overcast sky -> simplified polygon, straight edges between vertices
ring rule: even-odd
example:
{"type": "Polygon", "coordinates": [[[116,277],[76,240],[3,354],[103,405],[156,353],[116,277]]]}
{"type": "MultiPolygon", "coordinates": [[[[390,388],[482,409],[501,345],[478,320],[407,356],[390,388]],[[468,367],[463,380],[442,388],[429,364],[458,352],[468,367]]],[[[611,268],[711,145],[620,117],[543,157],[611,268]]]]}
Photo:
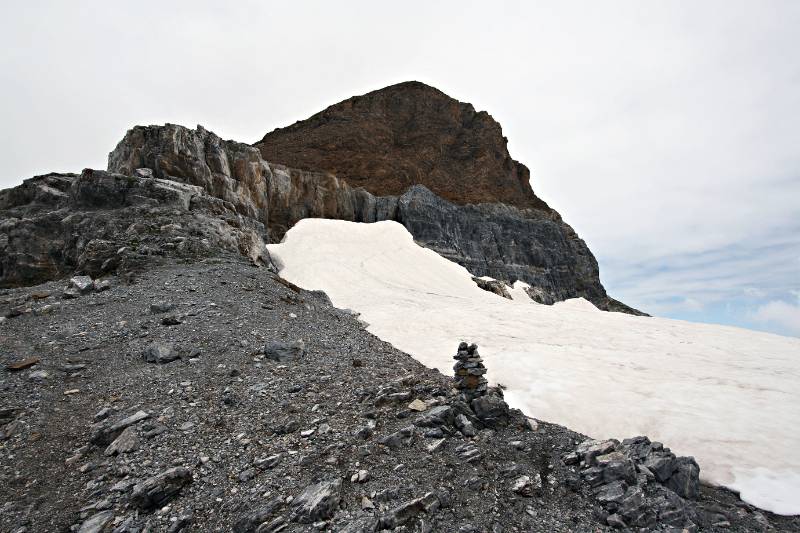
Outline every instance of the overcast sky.
{"type": "Polygon", "coordinates": [[[107,154],[134,124],[201,124],[225,138],[254,143],[268,130],[291,123],[350,96],[415,78],[492,114],[502,125],[513,156],[531,167],[534,191],[558,210],[589,244],[600,262],[602,280],[612,295],[651,314],[729,324],[800,336],[800,1],[463,2],[308,2],[39,2],[31,0],[0,5],[0,186],[7,188],[41,172],[105,168],[107,154]]]}

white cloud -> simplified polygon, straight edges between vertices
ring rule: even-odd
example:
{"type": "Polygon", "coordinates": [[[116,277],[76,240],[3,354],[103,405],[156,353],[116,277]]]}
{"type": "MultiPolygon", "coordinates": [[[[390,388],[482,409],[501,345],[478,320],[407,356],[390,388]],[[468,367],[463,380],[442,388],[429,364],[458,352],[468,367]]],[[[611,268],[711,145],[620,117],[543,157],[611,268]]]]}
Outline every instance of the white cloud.
{"type": "Polygon", "coordinates": [[[753,319],[758,322],[772,324],[784,329],[789,333],[793,335],[800,336],[800,298],[797,303],[791,303],[780,300],[771,301],[759,307],[753,315],[753,319]]]}
{"type": "Polygon", "coordinates": [[[745,287],[742,292],[743,292],[745,296],[756,299],[764,298],[766,296],[766,292],[761,289],[754,287],[745,287]]]}

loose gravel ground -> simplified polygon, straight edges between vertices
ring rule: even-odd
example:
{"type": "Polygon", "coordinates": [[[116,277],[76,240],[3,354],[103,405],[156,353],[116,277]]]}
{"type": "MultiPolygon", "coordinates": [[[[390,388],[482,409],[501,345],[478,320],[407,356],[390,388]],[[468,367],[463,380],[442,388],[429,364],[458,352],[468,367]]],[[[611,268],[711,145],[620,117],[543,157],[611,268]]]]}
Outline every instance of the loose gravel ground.
{"type": "MultiPolygon", "coordinates": [[[[564,465],[560,458],[586,438],[557,425],[529,420],[516,411],[508,428],[480,430],[471,438],[449,427],[427,428],[414,424],[422,415],[453,401],[452,379],[424,366],[367,332],[354,314],[333,308],[323,294],[299,290],[264,268],[255,268],[239,257],[223,256],[189,264],[167,263],[128,279],[109,278],[110,289],[62,299],[65,280],[0,292],[0,363],[7,367],[29,358],[39,358],[31,367],[0,372],[0,532],[82,531],[149,532],[164,531],[373,531],[377,527],[399,531],[475,532],[492,531],[606,531],[606,516],[575,468],[564,465]],[[514,486],[525,476],[534,481],[523,490],[514,486]]],[[[777,517],[741,503],[731,492],[703,487],[700,501],[707,509],[716,506],[728,520],[727,531],[800,530],[798,518],[777,517]]]]}

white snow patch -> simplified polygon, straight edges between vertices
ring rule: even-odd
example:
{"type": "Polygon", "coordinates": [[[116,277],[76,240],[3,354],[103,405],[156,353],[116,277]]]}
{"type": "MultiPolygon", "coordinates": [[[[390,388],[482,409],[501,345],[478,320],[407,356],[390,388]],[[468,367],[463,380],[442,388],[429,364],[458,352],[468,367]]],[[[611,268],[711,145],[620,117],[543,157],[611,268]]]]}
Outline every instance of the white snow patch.
{"type": "Polygon", "coordinates": [[[530,287],[530,285],[517,279],[508,291],[509,295],[511,296],[512,300],[533,303],[538,303],[533,301],[525,291],[525,289],[530,287]]]}
{"type": "Polygon", "coordinates": [[[671,447],[678,454],[696,456],[704,481],[735,488],[746,501],[783,515],[800,513],[800,455],[795,450],[800,420],[800,339],[723,326],[602,312],[584,300],[562,302],[549,307],[523,299],[524,284],[514,284],[511,301],[478,288],[464,268],[415,243],[403,226],[394,222],[363,224],[335,220],[305,219],[289,231],[283,244],[268,245],[270,254],[282,265],[281,276],[304,288],[324,290],[337,307],[356,309],[369,325],[369,331],[445,374],[450,374],[458,341],[477,342],[487,365],[489,381],[506,385],[506,400],[532,417],[555,422],[597,438],[646,435],[671,447]]]}

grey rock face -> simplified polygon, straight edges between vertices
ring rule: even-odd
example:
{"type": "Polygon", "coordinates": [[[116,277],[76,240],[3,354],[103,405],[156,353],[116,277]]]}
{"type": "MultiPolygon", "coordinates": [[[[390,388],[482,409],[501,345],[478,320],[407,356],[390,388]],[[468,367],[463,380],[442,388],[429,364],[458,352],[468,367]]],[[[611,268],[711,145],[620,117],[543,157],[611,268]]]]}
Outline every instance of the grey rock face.
{"type": "Polygon", "coordinates": [[[108,171],[131,176],[136,172],[140,176],[150,174],[154,177],[198,186],[209,195],[223,200],[234,206],[238,213],[263,223],[268,220],[268,203],[267,184],[270,180],[271,172],[268,164],[262,159],[258,150],[245,144],[225,140],[199,126],[193,130],[180,126],[167,124],[163,126],[137,126],[128,131],[108,158],[108,171]],[[146,169],[152,172],[145,174],[146,169]]]}
{"type": "Polygon", "coordinates": [[[331,518],[335,513],[339,506],[340,501],[341,479],[337,479],[325,481],[309,486],[296,498],[292,501],[292,521],[303,523],[311,523],[331,518]]]}
{"type": "Polygon", "coordinates": [[[520,280],[539,288],[556,301],[582,296],[602,308],[607,297],[600,282],[597,262],[586,245],[571,228],[554,213],[531,209],[523,210],[502,204],[485,204],[457,206],[438,197],[423,186],[414,186],[399,198],[398,217],[419,243],[464,266],[475,276],[488,276],[511,283],[520,280]]]}
{"type": "MultiPolygon", "coordinates": [[[[87,169],[81,174],[51,174],[28,179],[20,186],[0,192],[0,287],[28,285],[59,278],[77,272],[94,277],[110,273],[142,270],[147,265],[166,257],[193,258],[204,257],[223,251],[239,253],[258,263],[268,263],[264,240],[266,229],[260,221],[240,214],[231,203],[206,193],[202,188],[169,180],[137,177],[87,169]]],[[[82,290],[70,286],[71,296],[77,296],[82,290]]]]}
{"type": "Polygon", "coordinates": [[[135,486],[131,497],[138,507],[145,509],[150,509],[161,506],[179,493],[181,489],[192,481],[192,476],[190,470],[184,467],[176,467],[167,470],[140,483],[135,486]]]}

